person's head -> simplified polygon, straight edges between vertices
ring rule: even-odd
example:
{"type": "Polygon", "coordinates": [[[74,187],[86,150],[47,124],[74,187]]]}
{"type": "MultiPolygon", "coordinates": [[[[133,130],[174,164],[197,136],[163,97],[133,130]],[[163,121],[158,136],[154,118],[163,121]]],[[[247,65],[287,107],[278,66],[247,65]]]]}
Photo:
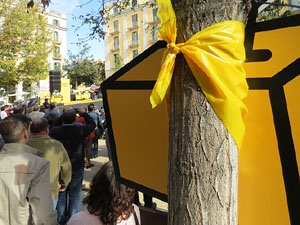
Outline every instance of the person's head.
{"type": "Polygon", "coordinates": [[[51,125],[55,123],[58,119],[59,118],[57,114],[56,114],[50,113],[52,114],[48,114],[46,117],[46,121],[47,120],[49,125],[51,125]]]}
{"type": "Polygon", "coordinates": [[[65,111],[64,110],[63,117],[63,122],[66,124],[72,124],[76,119],[76,111],[73,109],[69,109],[65,111]]]}
{"type": "Polygon", "coordinates": [[[92,214],[100,217],[102,224],[113,225],[121,218],[124,220],[128,219],[130,215],[133,211],[133,205],[132,207],[133,199],[135,194],[135,190],[117,182],[115,176],[114,170],[111,161],[104,164],[101,168],[96,174],[93,179],[90,186],[90,190],[87,196],[83,201],[84,204],[87,204],[88,211],[92,214]]]}
{"type": "Polygon", "coordinates": [[[94,110],[94,104],[92,103],[91,102],[88,106],[88,111],[91,112],[94,110]]]}
{"type": "Polygon", "coordinates": [[[1,109],[1,111],[5,111],[7,107],[8,106],[2,106],[1,109]]]}
{"type": "Polygon", "coordinates": [[[51,104],[50,102],[49,109],[51,110],[55,109],[57,106],[58,105],[54,102],[52,102],[51,104]]]}
{"type": "Polygon", "coordinates": [[[13,116],[6,117],[0,124],[0,133],[4,139],[5,143],[19,143],[26,144],[29,138],[30,134],[29,126],[30,128],[30,122],[29,118],[24,115],[11,115],[13,116]]]}
{"type": "Polygon", "coordinates": [[[74,109],[70,106],[65,106],[63,109],[63,113],[69,110],[70,109],[74,109]]]}
{"type": "Polygon", "coordinates": [[[47,102],[48,102],[48,99],[46,97],[44,101],[47,102]]]}
{"type": "Polygon", "coordinates": [[[14,114],[17,115],[15,114],[20,114],[25,115],[25,108],[24,108],[20,106],[16,107],[13,109],[14,114]]]}
{"type": "Polygon", "coordinates": [[[41,134],[42,135],[48,135],[49,133],[48,122],[45,118],[42,118],[32,121],[32,123],[30,127],[30,130],[33,135],[41,134]]]}

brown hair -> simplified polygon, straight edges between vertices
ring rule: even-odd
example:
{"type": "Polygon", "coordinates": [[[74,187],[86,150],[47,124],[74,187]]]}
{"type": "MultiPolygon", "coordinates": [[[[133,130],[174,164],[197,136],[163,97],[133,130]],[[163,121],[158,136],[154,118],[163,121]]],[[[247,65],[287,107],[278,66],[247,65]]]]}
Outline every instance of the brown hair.
{"type": "Polygon", "coordinates": [[[132,206],[135,190],[117,182],[115,178],[114,168],[113,170],[112,162],[111,161],[104,164],[94,177],[92,181],[90,186],[90,190],[87,196],[83,201],[83,203],[88,205],[87,208],[90,213],[99,217],[102,223],[106,225],[113,225],[122,220],[127,220],[130,216],[133,211],[133,206],[132,206]]]}
{"type": "Polygon", "coordinates": [[[29,129],[30,122],[28,117],[24,115],[11,115],[13,116],[6,117],[0,124],[0,133],[2,136],[6,144],[7,143],[17,143],[21,140],[23,132],[27,129],[28,131],[29,129]]]}
{"type": "Polygon", "coordinates": [[[63,122],[66,124],[72,124],[76,119],[76,111],[73,109],[69,109],[65,111],[64,110],[63,117],[63,122]]]}

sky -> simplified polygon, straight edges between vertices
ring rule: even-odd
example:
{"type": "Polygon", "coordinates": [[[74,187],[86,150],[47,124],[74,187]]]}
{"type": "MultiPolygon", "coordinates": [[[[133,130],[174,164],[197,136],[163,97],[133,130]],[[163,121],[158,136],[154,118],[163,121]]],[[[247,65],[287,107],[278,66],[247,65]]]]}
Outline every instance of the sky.
{"type": "MultiPolygon", "coordinates": [[[[99,2],[95,0],[81,8],[78,6],[84,3],[91,1],[89,0],[51,0],[50,4],[49,9],[57,11],[66,15],[67,17],[67,41],[68,49],[71,53],[75,54],[79,52],[79,47],[75,44],[78,42],[78,38],[83,38],[88,35],[90,31],[88,26],[82,27],[76,32],[76,27],[81,26],[81,21],[77,20],[77,21],[72,18],[75,16],[84,15],[94,9],[94,10],[99,8],[99,2]]],[[[104,40],[99,41],[98,39],[93,39],[95,40],[90,40],[86,43],[91,47],[88,55],[92,55],[95,60],[102,59],[103,61],[105,57],[104,54],[104,40]]]]}

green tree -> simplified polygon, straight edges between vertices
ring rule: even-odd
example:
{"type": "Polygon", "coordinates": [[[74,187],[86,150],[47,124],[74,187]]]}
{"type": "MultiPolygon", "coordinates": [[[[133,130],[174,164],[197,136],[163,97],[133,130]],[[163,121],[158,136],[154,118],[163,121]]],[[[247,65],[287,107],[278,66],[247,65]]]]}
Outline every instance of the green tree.
{"type": "Polygon", "coordinates": [[[100,60],[98,62],[97,60],[94,64],[94,65],[96,69],[97,77],[100,82],[104,81],[106,79],[105,72],[105,62],[100,60]]]}
{"type": "Polygon", "coordinates": [[[67,73],[67,75],[70,80],[72,85],[73,85],[77,88],[77,84],[84,82],[87,84],[98,83],[100,79],[98,75],[97,67],[94,60],[91,56],[88,55],[90,47],[86,46],[88,45],[83,45],[78,54],[73,54],[69,51],[69,60],[67,60],[64,66],[64,69],[67,73]]]}
{"type": "Polygon", "coordinates": [[[29,9],[26,6],[27,0],[2,0],[0,3],[1,24],[0,29],[0,85],[6,89],[11,89],[16,84],[22,81],[32,82],[47,78],[48,66],[48,56],[52,49],[51,34],[47,27],[47,20],[40,7],[36,6],[29,9]]]}
{"type": "Polygon", "coordinates": [[[287,17],[292,15],[291,11],[286,8],[288,7],[281,6],[285,3],[283,1],[279,0],[275,0],[272,5],[269,5],[263,10],[259,13],[256,19],[257,22],[265,21],[273,19],[287,17]]]}

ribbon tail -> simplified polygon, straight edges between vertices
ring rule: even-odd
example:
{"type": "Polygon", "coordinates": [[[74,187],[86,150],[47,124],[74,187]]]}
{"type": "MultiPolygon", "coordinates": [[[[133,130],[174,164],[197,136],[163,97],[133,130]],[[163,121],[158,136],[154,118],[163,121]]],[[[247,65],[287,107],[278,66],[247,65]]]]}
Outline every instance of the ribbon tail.
{"type": "Polygon", "coordinates": [[[150,97],[150,101],[152,106],[152,108],[154,108],[162,102],[170,85],[174,69],[176,55],[171,53],[169,53],[166,57],[165,61],[161,69],[157,80],[153,89],[150,97]]]}

